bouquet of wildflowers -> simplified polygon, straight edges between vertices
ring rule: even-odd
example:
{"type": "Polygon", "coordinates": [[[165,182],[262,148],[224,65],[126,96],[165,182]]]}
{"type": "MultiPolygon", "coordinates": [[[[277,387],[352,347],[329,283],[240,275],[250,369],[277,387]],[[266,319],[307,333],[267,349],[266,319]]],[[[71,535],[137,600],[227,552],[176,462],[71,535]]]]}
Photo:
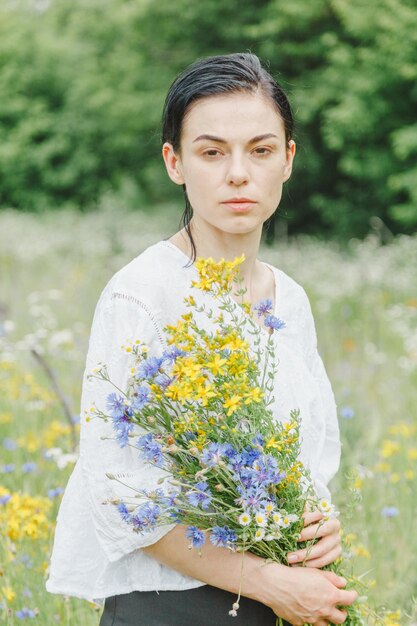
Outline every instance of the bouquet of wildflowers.
{"type": "MultiPolygon", "coordinates": [[[[214,545],[243,553],[249,551],[268,560],[286,564],[288,551],[313,546],[317,539],[301,543],[296,540],[304,525],[302,516],[305,509],[320,510],[324,515],[323,521],[339,514],[329,502],[317,499],[309,472],[299,461],[300,443],[300,417],[298,411],[292,411],[286,422],[277,422],[269,408],[276,369],[274,346],[270,337],[286,324],[272,314],[272,302],[264,299],[253,308],[272,334],[261,349],[260,327],[250,315],[251,305],[244,300],[245,289],[239,287],[234,294],[241,297],[241,303],[230,297],[235,282],[240,286],[239,266],[244,259],[243,255],[230,262],[199,258],[195,264],[200,278],[191,287],[211,294],[220,303],[217,317],[191,296],[184,299],[189,312],[183,314],[176,324],[165,326],[168,349],[159,357],[153,356],[139,338],[125,347],[132,355],[132,374],[125,392],[111,392],[107,398],[107,413],[93,406],[94,417],[112,421],[116,439],[121,447],[134,446],[146,461],[164,470],[160,486],[152,491],[127,485],[135,491],[134,496],[111,502],[134,532],[145,533],[160,525],[176,523],[185,525],[191,547],[200,550],[207,540],[214,545]],[[212,322],[213,331],[204,330],[196,321],[195,313],[206,315],[212,322]],[[245,337],[244,328],[254,337],[254,348],[245,337]]],[[[345,623],[353,626],[368,625],[371,613],[363,602],[347,608],[348,616],[345,623]]],[[[104,363],[90,375],[111,383],[104,363]]],[[[341,574],[342,563],[340,559],[326,568],[341,574]]],[[[240,593],[229,614],[235,616],[239,607],[240,593]]],[[[360,583],[351,577],[348,588],[360,583]]],[[[373,623],[382,623],[377,616],[373,614],[373,623]]],[[[120,480],[109,473],[108,479],[120,480]]]]}

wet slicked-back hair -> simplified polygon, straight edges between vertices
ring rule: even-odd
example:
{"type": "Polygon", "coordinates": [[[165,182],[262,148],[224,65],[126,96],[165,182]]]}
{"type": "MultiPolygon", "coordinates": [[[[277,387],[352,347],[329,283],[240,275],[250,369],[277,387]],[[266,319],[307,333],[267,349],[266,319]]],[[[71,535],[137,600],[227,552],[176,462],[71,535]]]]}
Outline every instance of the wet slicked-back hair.
{"type": "MultiPolygon", "coordinates": [[[[197,60],[186,68],[173,82],[170,87],[164,105],[162,123],[162,143],[169,142],[176,153],[181,154],[181,134],[185,118],[193,103],[200,99],[212,96],[238,92],[261,93],[268,98],[276,108],[284,123],[285,135],[287,144],[293,138],[294,128],[294,120],[290,104],[284,90],[262,65],[258,57],[251,53],[236,53],[232,54],[212,56],[197,60]]],[[[185,209],[180,222],[181,226],[185,228],[191,244],[193,253],[192,263],[195,259],[196,251],[190,228],[190,222],[193,215],[193,210],[189,201],[185,185],[183,185],[185,200],[185,209]]],[[[269,219],[264,226],[268,227],[269,219]]]]}

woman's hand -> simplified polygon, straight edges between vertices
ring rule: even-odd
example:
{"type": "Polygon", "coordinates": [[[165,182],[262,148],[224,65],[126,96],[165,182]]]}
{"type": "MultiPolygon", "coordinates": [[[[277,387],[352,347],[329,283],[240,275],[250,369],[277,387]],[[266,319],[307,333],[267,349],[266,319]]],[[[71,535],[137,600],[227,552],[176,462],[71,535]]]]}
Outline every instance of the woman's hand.
{"type": "Polygon", "coordinates": [[[330,624],[344,624],[348,613],[342,608],[351,605],[358,598],[358,593],[353,590],[345,590],[346,580],[332,572],[309,568],[293,568],[280,565],[268,572],[268,588],[270,600],[265,602],[274,612],[278,616],[286,620],[294,626],[302,626],[307,623],[316,626],[326,626],[330,624]]]}
{"type": "Polygon", "coordinates": [[[304,528],[299,537],[298,541],[306,541],[315,538],[319,538],[319,541],[313,546],[288,553],[287,557],[289,565],[298,565],[302,564],[308,567],[320,568],[333,562],[342,554],[340,528],[341,528],[338,518],[330,518],[323,522],[325,515],[318,511],[312,512],[306,510],[303,515],[304,521],[304,528]]]}

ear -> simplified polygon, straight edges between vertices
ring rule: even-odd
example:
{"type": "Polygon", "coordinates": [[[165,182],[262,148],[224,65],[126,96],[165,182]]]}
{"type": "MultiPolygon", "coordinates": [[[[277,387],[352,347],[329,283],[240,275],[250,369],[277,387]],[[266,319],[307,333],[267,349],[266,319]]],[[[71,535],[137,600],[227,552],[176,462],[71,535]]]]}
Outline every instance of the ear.
{"type": "Polygon", "coordinates": [[[286,154],[286,163],[284,167],[283,177],[283,181],[286,182],[290,177],[292,172],[293,160],[295,155],[296,149],[296,145],[294,141],[290,140],[287,147],[286,154]]]}
{"type": "Polygon", "coordinates": [[[172,181],[177,184],[180,185],[184,184],[184,178],[182,172],[181,162],[180,158],[174,151],[172,144],[165,142],[162,148],[162,154],[168,174],[172,181]]]}

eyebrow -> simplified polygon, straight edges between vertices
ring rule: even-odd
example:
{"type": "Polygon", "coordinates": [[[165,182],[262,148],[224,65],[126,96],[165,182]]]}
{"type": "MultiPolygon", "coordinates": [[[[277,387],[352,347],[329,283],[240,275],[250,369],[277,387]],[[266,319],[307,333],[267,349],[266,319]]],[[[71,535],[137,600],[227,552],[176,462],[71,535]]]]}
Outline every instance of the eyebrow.
{"type": "MultiPolygon", "coordinates": [[[[226,140],[216,136],[208,134],[204,134],[197,137],[192,143],[199,141],[204,140],[216,141],[215,142],[224,144],[228,142],[226,140]]],[[[258,135],[248,141],[249,145],[266,139],[273,138],[278,139],[277,135],[270,133],[258,135]]]]}

